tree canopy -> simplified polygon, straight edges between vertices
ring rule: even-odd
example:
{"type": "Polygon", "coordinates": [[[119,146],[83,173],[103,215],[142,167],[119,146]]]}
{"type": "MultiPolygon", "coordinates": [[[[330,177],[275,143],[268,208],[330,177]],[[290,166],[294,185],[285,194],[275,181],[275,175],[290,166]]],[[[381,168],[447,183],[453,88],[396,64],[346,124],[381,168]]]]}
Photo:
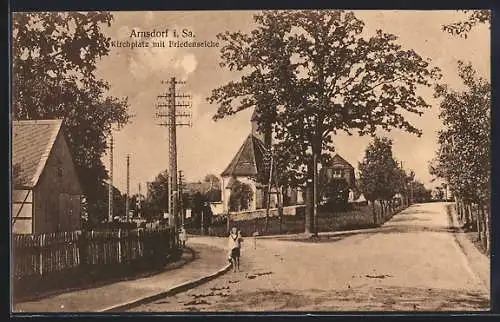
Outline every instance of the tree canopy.
{"type": "Polygon", "coordinates": [[[64,134],[74,160],[79,177],[88,203],[87,207],[91,216],[96,216],[101,219],[105,217],[105,206],[107,198],[107,189],[102,183],[107,177],[107,173],[102,163],[101,158],[106,149],[106,137],[110,132],[113,124],[125,125],[129,120],[127,99],[114,97],[107,94],[109,84],[95,75],[97,61],[109,53],[109,38],[102,33],[102,26],[110,26],[113,18],[110,12],[33,12],[13,14],[12,40],[13,78],[12,90],[13,100],[13,118],[17,120],[34,119],[64,119],[64,134]]]}
{"type": "Polygon", "coordinates": [[[458,68],[459,74],[465,86],[465,90],[461,91],[454,90],[445,85],[436,86],[435,96],[442,99],[440,106],[441,110],[439,115],[444,125],[444,129],[439,132],[438,141],[440,145],[436,158],[431,164],[431,173],[446,180],[455,194],[468,202],[489,202],[491,190],[491,170],[490,149],[491,139],[490,135],[491,127],[491,86],[489,82],[478,76],[470,63],[458,62],[458,68]]]}
{"type": "Polygon", "coordinates": [[[149,219],[162,216],[163,212],[167,212],[169,207],[168,200],[168,182],[169,178],[168,171],[166,170],[157,175],[154,181],[150,182],[148,188],[148,195],[144,203],[143,211],[144,217],[149,218],[149,219]]]}
{"type": "MultiPolygon", "coordinates": [[[[374,201],[378,200],[382,207],[384,213],[386,207],[398,192],[401,196],[404,203],[408,198],[409,190],[414,186],[425,190],[424,184],[415,185],[413,171],[407,172],[401,168],[393,156],[392,147],[392,140],[384,137],[375,137],[365,150],[365,155],[362,162],[357,166],[360,172],[359,183],[359,187],[366,199],[372,203],[375,224],[377,222],[374,201]]],[[[424,200],[423,197],[418,200],[424,200]]]]}
{"type": "Polygon", "coordinates": [[[368,146],[365,151],[365,155],[362,162],[358,166],[360,173],[360,183],[361,189],[366,199],[370,201],[379,200],[390,200],[398,191],[399,185],[401,181],[400,177],[401,173],[399,168],[393,156],[392,149],[392,141],[387,138],[375,137],[373,141],[368,146]]]}
{"type": "Polygon", "coordinates": [[[250,33],[234,32],[224,32],[217,36],[223,43],[221,50],[221,66],[231,71],[236,71],[242,74],[241,78],[214,89],[208,101],[219,106],[214,119],[219,120],[245,109],[253,107],[260,110],[256,119],[260,126],[272,126],[276,141],[274,145],[277,157],[283,159],[281,173],[286,172],[288,177],[303,183],[307,173],[311,173],[311,163],[313,151],[320,162],[325,160],[328,151],[333,151],[333,135],[342,130],[350,134],[355,131],[362,135],[374,133],[377,128],[389,129],[400,128],[419,135],[421,131],[405,119],[406,113],[420,114],[430,105],[417,92],[417,85],[432,86],[433,80],[440,77],[437,68],[431,68],[429,62],[411,49],[404,49],[397,42],[397,37],[379,30],[369,38],[363,35],[364,23],[351,12],[338,10],[304,11],[265,11],[254,16],[256,27],[250,33]]]}
{"type": "Polygon", "coordinates": [[[231,190],[229,202],[229,211],[237,211],[246,210],[250,208],[250,204],[254,197],[253,192],[251,188],[248,184],[241,182],[238,180],[234,180],[231,190]]]}
{"type": "Polygon", "coordinates": [[[491,10],[461,10],[466,14],[466,19],[442,26],[443,30],[453,35],[457,35],[464,38],[467,38],[468,33],[475,27],[479,24],[491,24],[491,10]]]}

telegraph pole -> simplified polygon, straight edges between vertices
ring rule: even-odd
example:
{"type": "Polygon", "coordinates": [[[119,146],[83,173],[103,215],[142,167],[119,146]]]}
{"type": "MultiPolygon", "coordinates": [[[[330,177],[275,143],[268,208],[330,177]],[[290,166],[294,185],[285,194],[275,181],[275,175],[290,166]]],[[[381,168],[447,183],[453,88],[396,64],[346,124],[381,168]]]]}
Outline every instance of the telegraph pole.
{"type": "Polygon", "coordinates": [[[176,103],[177,98],[189,99],[190,95],[180,94],[176,94],[176,84],[183,84],[186,82],[177,81],[174,76],[168,81],[162,81],[162,84],[169,84],[168,92],[164,95],[159,95],[158,98],[167,100],[167,104],[157,104],[158,112],[157,110],[156,116],[160,121],[159,125],[168,127],[169,133],[169,189],[168,203],[169,205],[169,213],[173,221],[173,227],[178,228],[179,196],[177,174],[177,153],[176,130],[177,126],[191,126],[191,113],[177,113],[177,107],[191,107],[191,103],[176,103]],[[178,122],[176,118],[182,118],[187,116],[189,120],[182,122],[183,121],[178,122]]]}
{"type": "Polygon", "coordinates": [[[181,170],[179,170],[179,211],[181,215],[181,225],[183,226],[185,222],[185,217],[183,199],[183,194],[184,182],[184,178],[183,171],[181,170]]]}
{"type": "Polygon", "coordinates": [[[318,168],[317,155],[314,151],[313,154],[313,172],[314,170],[313,177],[313,224],[314,228],[313,232],[314,236],[318,237],[318,222],[317,215],[318,193],[318,168]]]}
{"type": "Polygon", "coordinates": [[[273,176],[273,163],[274,165],[273,154],[274,152],[272,147],[271,147],[268,154],[269,162],[269,172],[268,183],[266,201],[266,209],[265,226],[265,230],[266,234],[268,232],[269,218],[270,212],[271,192],[273,176]]]}
{"type": "Polygon", "coordinates": [[[110,165],[109,178],[110,176],[108,187],[108,222],[112,222],[113,220],[113,143],[114,145],[113,138],[113,134],[111,130],[110,133],[110,165]]]}
{"type": "Polygon", "coordinates": [[[126,161],[126,194],[125,203],[126,221],[129,221],[129,204],[130,184],[130,156],[131,155],[127,154],[126,161]]]}
{"type": "Polygon", "coordinates": [[[141,183],[138,183],[138,189],[137,204],[136,209],[137,207],[137,215],[140,219],[141,215],[141,205],[142,200],[141,187],[141,183]]]}

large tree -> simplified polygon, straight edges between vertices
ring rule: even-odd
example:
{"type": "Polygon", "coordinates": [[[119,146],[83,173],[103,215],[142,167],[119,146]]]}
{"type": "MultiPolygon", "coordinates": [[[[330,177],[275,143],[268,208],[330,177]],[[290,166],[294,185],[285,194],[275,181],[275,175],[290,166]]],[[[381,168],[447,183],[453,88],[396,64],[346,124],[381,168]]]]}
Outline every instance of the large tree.
{"type": "Polygon", "coordinates": [[[436,175],[447,180],[457,194],[471,202],[485,202],[489,201],[491,189],[490,184],[490,177],[491,171],[490,167],[491,93],[491,86],[489,82],[478,76],[471,64],[459,62],[458,67],[460,76],[467,88],[463,91],[456,91],[444,85],[436,86],[436,96],[442,99],[440,106],[441,107],[440,116],[444,124],[445,128],[439,132],[438,142],[440,143],[440,148],[437,152],[437,157],[431,167],[431,171],[436,175]]]}
{"type": "Polygon", "coordinates": [[[382,206],[382,211],[386,210],[386,203],[392,199],[396,193],[402,191],[402,182],[401,177],[403,173],[399,167],[393,156],[392,147],[392,141],[384,137],[375,137],[365,150],[365,155],[362,162],[358,166],[360,173],[360,187],[366,199],[372,203],[373,215],[375,224],[379,223],[375,209],[374,201],[378,200],[382,206]]]}
{"type": "Polygon", "coordinates": [[[13,14],[12,37],[12,72],[13,118],[17,120],[34,119],[64,119],[64,133],[77,169],[87,202],[87,209],[91,215],[101,219],[105,217],[107,190],[104,184],[107,174],[101,158],[106,148],[106,138],[113,124],[122,125],[128,122],[129,116],[127,111],[128,105],[126,98],[118,98],[107,95],[109,84],[95,75],[97,61],[109,53],[109,39],[102,31],[102,26],[111,24],[113,17],[109,12],[34,12],[13,14]]]}
{"type": "Polygon", "coordinates": [[[207,200],[211,202],[220,201],[222,196],[222,186],[220,178],[213,174],[207,174],[204,179],[204,183],[208,183],[208,189],[205,193],[207,200]]]}
{"type": "Polygon", "coordinates": [[[260,112],[256,119],[260,127],[272,126],[276,140],[274,146],[277,157],[283,159],[281,173],[287,173],[292,182],[299,184],[312,177],[316,165],[333,149],[333,135],[340,131],[349,133],[372,134],[380,127],[384,129],[399,128],[418,135],[421,131],[408,122],[405,116],[409,114],[421,114],[430,105],[417,92],[417,85],[430,86],[433,79],[439,77],[439,71],[429,67],[429,62],[412,50],[405,50],[397,42],[397,37],[379,30],[369,38],[363,32],[364,24],[353,12],[336,10],[265,11],[254,16],[256,27],[250,33],[227,32],[217,35],[223,44],[221,50],[221,66],[242,75],[240,79],[214,89],[208,101],[218,105],[215,121],[251,107],[258,108],[260,112]]]}
{"type": "Polygon", "coordinates": [[[449,185],[458,203],[459,209],[466,227],[471,228],[473,221],[470,207],[472,203],[477,205],[479,213],[476,217],[479,234],[488,250],[490,243],[490,229],[489,225],[491,189],[491,101],[491,83],[478,75],[470,63],[459,62],[457,67],[466,89],[460,91],[454,90],[444,85],[436,87],[436,97],[441,99],[441,110],[439,116],[445,128],[439,132],[438,141],[440,145],[436,158],[431,164],[431,173],[445,180],[449,185]]]}

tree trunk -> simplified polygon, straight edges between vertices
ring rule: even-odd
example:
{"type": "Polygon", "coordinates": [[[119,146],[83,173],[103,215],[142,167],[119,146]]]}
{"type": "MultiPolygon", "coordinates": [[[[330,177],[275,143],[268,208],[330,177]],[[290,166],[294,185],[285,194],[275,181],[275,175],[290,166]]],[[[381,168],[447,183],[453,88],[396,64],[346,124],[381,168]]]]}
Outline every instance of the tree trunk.
{"type": "Polygon", "coordinates": [[[486,214],[484,210],[484,206],[481,202],[479,205],[478,203],[478,209],[479,215],[481,218],[481,238],[484,249],[487,249],[487,240],[486,233],[487,235],[486,228],[486,214]]]}
{"type": "Polygon", "coordinates": [[[460,201],[461,215],[461,226],[464,227],[467,225],[467,219],[466,208],[463,200],[460,201]]]}
{"type": "Polygon", "coordinates": [[[318,153],[317,151],[313,151],[313,231],[315,236],[317,236],[319,232],[318,229],[317,207],[318,203],[318,172],[317,174],[318,168],[317,159],[318,153]]]}
{"type": "Polygon", "coordinates": [[[472,206],[472,204],[468,203],[470,204],[467,204],[468,211],[469,217],[468,221],[469,225],[469,229],[472,231],[474,231],[475,227],[474,226],[475,222],[474,221],[474,216],[472,206]]]}
{"type": "Polygon", "coordinates": [[[456,211],[458,224],[460,227],[462,224],[462,212],[461,205],[459,200],[457,200],[457,202],[455,204],[456,211]]]}
{"type": "Polygon", "coordinates": [[[491,213],[490,206],[488,205],[486,205],[486,214],[485,218],[486,232],[486,250],[489,255],[491,248],[491,213]]]}
{"type": "Polygon", "coordinates": [[[463,223],[462,222],[462,212],[460,199],[456,198],[455,205],[455,211],[457,215],[457,219],[459,224],[463,223]]]}
{"type": "Polygon", "coordinates": [[[482,242],[482,220],[480,212],[479,206],[478,204],[475,212],[476,216],[476,225],[477,235],[477,239],[482,242]]]}
{"type": "Polygon", "coordinates": [[[377,222],[379,225],[382,224],[383,212],[383,206],[380,200],[378,200],[380,210],[377,215],[377,222]]]}
{"type": "Polygon", "coordinates": [[[313,198],[312,193],[313,195],[313,189],[312,185],[308,182],[307,181],[306,188],[306,199],[305,220],[305,230],[304,230],[306,234],[310,234],[311,232],[311,226],[313,214],[313,198]]]}
{"type": "Polygon", "coordinates": [[[278,194],[277,198],[278,203],[278,207],[277,212],[278,210],[279,224],[279,234],[283,233],[282,232],[282,228],[283,210],[283,189],[284,187],[282,186],[278,188],[278,194]]]}
{"type": "Polygon", "coordinates": [[[464,225],[463,223],[464,228],[468,230],[469,228],[470,222],[470,218],[469,207],[464,200],[463,204],[464,216],[464,225]]]}
{"type": "Polygon", "coordinates": [[[373,201],[375,200],[371,201],[372,209],[373,221],[374,225],[377,225],[377,215],[375,205],[375,201],[373,201]]]}

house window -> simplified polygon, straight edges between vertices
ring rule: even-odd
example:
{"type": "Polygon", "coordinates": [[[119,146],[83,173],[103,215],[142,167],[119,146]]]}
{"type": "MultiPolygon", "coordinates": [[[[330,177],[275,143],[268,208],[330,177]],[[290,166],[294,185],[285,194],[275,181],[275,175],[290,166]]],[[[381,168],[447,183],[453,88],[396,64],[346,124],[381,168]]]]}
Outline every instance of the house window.
{"type": "Polygon", "coordinates": [[[342,169],[334,169],[333,172],[333,178],[341,178],[343,177],[343,173],[342,169]]]}

